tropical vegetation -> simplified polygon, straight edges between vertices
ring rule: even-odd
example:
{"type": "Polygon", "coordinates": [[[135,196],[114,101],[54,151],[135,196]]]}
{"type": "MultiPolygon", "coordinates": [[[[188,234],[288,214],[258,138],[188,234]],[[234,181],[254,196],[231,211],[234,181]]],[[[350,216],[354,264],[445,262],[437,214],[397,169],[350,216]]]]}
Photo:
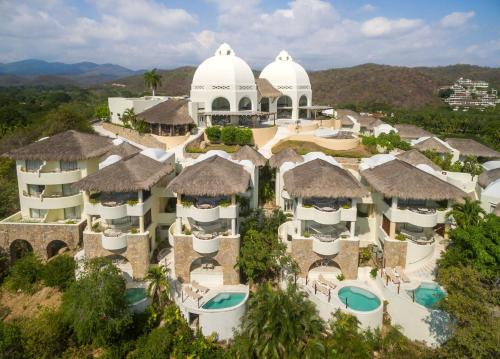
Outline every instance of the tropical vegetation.
{"type": "Polygon", "coordinates": [[[152,96],[155,96],[155,93],[157,88],[162,85],[161,78],[162,80],[162,75],[158,73],[157,69],[155,68],[150,71],[146,71],[143,76],[144,76],[144,81],[147,87],[151,89],[152,93],[152,96]]]}

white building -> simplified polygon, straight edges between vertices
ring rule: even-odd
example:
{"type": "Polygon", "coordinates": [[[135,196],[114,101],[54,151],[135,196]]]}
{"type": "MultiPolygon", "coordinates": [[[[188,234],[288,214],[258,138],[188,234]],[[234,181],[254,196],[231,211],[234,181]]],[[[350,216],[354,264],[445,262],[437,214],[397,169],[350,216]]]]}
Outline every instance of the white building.
{"type": "Polygon", "coordinates": [[[130,109],[134,110],[134,114],[138,114],[162,102],[166,101],[170,97],[164,96],[146,96],[142,97],[136,98],[112,97],[108,98],[108,105],[111,115],[111,123],[122,124],[120,119],[123,114],[126,110],[130,109]]]}

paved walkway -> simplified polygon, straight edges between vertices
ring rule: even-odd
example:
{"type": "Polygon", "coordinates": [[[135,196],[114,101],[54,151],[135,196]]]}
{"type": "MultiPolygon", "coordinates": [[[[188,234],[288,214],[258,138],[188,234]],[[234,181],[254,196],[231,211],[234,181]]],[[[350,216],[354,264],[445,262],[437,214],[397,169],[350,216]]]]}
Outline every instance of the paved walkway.
{"type": "Polygon", "coordinates": [[[285,138],[293,134],[293,132],[289,130],[286,126],[282,127],[278,127],[277,131],[275,135],[272,139],[259,149],[260,153],[267,158],[270,158],[272,155],[271,149],[280,141],[285,138]]]}

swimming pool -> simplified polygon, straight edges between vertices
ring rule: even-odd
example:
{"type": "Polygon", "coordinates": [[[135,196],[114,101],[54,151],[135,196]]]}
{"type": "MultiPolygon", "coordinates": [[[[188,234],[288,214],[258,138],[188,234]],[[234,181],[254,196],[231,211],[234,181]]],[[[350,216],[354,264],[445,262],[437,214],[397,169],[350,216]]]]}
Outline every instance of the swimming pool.
{"type": "Polygon", "coordinates": [[[381,302],[379,298],[374,294],[369,291],[359,287],[353,286],[347,286],[340,289],[338,295],[341,302],[349,308],[357,311],[361,311],[365,312],[374,310],[380,306],[381,302]]]}
{"type": "Polygon", "coordinates": [[[418,303],[422,305],[427,308],[432,308],[441,300],[446,297],[446,294],[442,288],[438,284],[434,283],[421,283],[415,290],[407,291],[408,295],[412,298],[418,303]]]}
{"type": "Polygon", "coordinates": [[[129,304],[133,304],[138,302],[146,298],[147,296],[146,290],[143,288],[127,288],[126,291],[126,299],[129,304]]]}
{"type": "Polygon", "coordinates": [[[244,299],[246,295],[245,293],[237,292],[223,292],[225,293],[220,293],[215,296],[202,306],[203,309],[224,309],[233,307],[241,303],[244,299]]]}

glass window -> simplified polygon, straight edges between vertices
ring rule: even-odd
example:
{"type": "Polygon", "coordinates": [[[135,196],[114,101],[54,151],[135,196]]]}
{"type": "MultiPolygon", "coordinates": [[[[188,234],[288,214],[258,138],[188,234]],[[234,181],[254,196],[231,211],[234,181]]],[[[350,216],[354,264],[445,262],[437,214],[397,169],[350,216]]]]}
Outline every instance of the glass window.
{"type": "Polygon", "coordinates": [[[81,215],[80,206],[78,206],[74,207],[64,208],[64,218],[67,219],[80,219],[81,217],[81,215]]]}
{"type": "Polygon", "coordinates": [[[247,97],[243,97],[239,102],[239,111],[244,111],[251,110],[252,104],[251,100],[247,97]]]}
{"type": "Polygon", "coordinates": [[[34,172],[39,170],[43,163],[41,160],[27,160],[26,163],[26,171],[34,172]]]}
{"type": "Polygon", "coordinates": [[[72,183],[68,183],[70,184],[63,184],[62,187],[63,196],[69,196],[74,195],[79,193],[78,189],[74,188],[72,183]]]}
{"type": "Polygon", "coordinates": [[[33,218],[43,218],[46,216],[48,211],[45,209],[39,209],[31,208],[30,211],[30,217],[33,218]]]}
{"type": "Polygon", "coordinates": [[[28,184],[27,187],[29,196],[38,197],[40,197],[41,194],[45,188],[45,186],[43,185],[36,185],[28,184]]]}
{"type": "Polygon", "coordinates": [[[293,200],[287,199],[285,199],[284,202],[284,211],[287,212],[293,212],[294,205],[293,200]]]}
{"type": "Polygon", "coordinates": [[[221,97],[217,97],[219,98],[214,99],[212,103],[212,111],[229,111],[230,109],[230,105],[229,101],[225,98],[221,97]]]}
{"type": "Polygon", "coordinates": [[[111,222],[112,225],[126,225],[131,223],[131,218],[129,216],[125,216],[127,217],[124,217],[116,219],[112,219],[111,222]]]}
{"type": "Polygon", "coordinates": [[[62,171],[70,171],[77,170],[78,168],[78,166],[77,161],[60,161],[60,167],[62,171]]]}

